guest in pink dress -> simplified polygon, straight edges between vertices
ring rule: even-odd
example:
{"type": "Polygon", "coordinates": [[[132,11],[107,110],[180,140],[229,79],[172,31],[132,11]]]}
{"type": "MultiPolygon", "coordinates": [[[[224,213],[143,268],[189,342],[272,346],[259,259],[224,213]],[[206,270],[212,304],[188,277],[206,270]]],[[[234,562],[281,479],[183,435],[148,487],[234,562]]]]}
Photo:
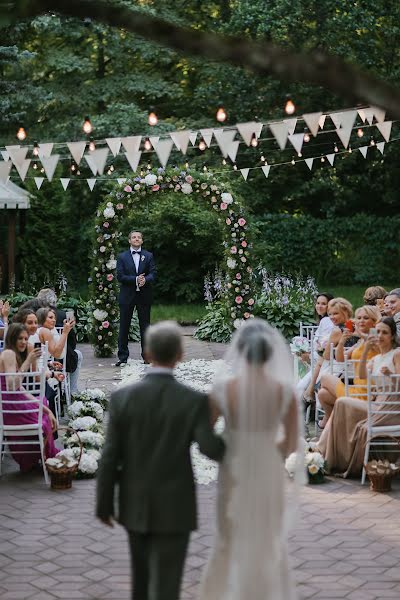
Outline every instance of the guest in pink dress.
{"type": "MultiPolygon", "coordinates": [[[[31,370],[36,371],[36,362],[42,352],[37,347],[28,353],[28,333],[25,326],[19,323],[13,323],[8,329],[5,342],[5,349],[0,355],[0,381],[2,392],[4,425],[20,425],[38,423],[38,412],[13,413],[12,411],[31,410],[35,408],[36,399],[30,394],[24,390],[24,375],[20,377],[19,387],[21,394],[7,394],[7,373],[25,373],[31,370]],[[17,403],[21,400],[26,400],[26,403],[17,403]]],[[[10,450],[15,461],[19,464],[21,471],[28,471],[35,467],[41,457],[37,445],[10,444],[10,450]],[[33,451],[26,455],[27,451],[33,451]]],[[[45,454],[46,458],[54,457],[58,452],[54,444],[53,433],[57,426],[56,419],[48,407],[47,398],[43,397],[43,414],[42,423],[45,440],[45,454]]],[[[12,438],[16,441],[20,438],[12,438]]]]}

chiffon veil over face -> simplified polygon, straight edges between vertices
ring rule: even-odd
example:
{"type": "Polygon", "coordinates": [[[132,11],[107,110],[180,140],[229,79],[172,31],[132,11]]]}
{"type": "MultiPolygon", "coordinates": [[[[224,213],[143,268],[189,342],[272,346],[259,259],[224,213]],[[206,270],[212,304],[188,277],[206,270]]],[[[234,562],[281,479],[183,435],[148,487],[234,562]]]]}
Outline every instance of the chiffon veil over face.
{"type": "MultiPolygon", "coordinates": [[[[294,488],[304,481],[304,459],[300,433],[297,442],[299,458],[294,483],[289,484],[289,492],[284,492],[286,477],[283,458],[277,445],[286,414],[293,403],[294,391],[293,361],[287,343],[278,331],[260,319],[254,319],[244,324],[235,334],[226,355],[230,373],[221,374],[214,384],[213,396],[225,419],[227,451],[219,473],[217,508],[217,530],[214,549],[203,579],[200,596],[202,600],[290,600],[296,598],[288,564],[286,539],[293,520],[298,493],[294,488]]],[[[293,429],[300,432],[300,425],[293,429]]]]}

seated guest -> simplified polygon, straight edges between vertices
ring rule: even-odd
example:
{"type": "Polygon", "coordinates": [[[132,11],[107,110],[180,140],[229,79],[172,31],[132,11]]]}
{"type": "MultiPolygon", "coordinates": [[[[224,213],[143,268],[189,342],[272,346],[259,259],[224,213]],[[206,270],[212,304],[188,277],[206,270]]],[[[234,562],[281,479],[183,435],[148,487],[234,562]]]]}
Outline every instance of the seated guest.
{"type": "MultiPolygon", "coordinates": [[[[377,307],[369,305],[356,309],[355,316],[355,331],[359,338],[356,344],[346,350],[347,357],[355,361],[359,361],[363,353],[365,342],[368,336],[370,329],[374,327],[380,318],[380,314],[377,307]]],[[[324,428],[332,412],[334,404],[337,398],[345,395],[345,385],[340,377],[325,372],[321,377],[321,386],[317,396],[321,405],[325,412],[324,418],[318,424],[321,429],[324,428]]],[[[360,399],[367,400],[367,395],[366,380],[359,377],[359,364],[355,362],[354,367],[355,372],[354,381],[354,385],[350,389],[350,395],[356,396],[360,399]]],[[[344,362],[345,347],[345,343],[353,334],[345,328],[336,347],[336,359],[340,362],[344,362]]],[[[369,359],[378,354],[379,350],[371,348],[368,354],[369,359]]]]}
{"type": "MultiPolygon", "coordinates": [[[[340,397],[335,402],[333,411],[317,445],[317,449],[322,453],[326,460],[330,471],[340,474],[344,477],[360,475],[363,467],[364,453],[368,432],[367,425],[368,403],[353,397],[340,397]]],[[[365,341],[359,369],[359,378],[367,379],[367,369],[377,378],[391,374],[400,374],[400,352],[395,323],[392,317],[384,317],[376,326],[378,336],[371,336],[365,341]],[[377,348],[380,352],[367,363],[369,353],[377,348]]],[[[373,426],[400,426],[400,415],[393,413],[398,410],[398,406],[390,403],[391,396],[377,396],[377,402],[387,401],[379,410],[383,413],[373,415],[373,426]]],[[[392,400],[398,402],[397,396],[392,400]]]]}
{"type": "Polygon", "coordinates": [[[377,306],[382,316],[386,315],[385,314],[384,309],[384,300],[387,294],[386,290],[381,286],[371,286],[366,289],[363,296],[364,304],[365,305],[377,306]]]}
{"type": "MultiPolygon", "coordinates": [[[[352,305],[344,298],[339,297],[329,301],[328,306],[328,313],[334,327],[331,332],[322,355],[318,360],[311,377],[309,386],[304,395],[305,400],[312,402],[314,401],[315,386],[319,381],[322,374],[330,368],[330,359],[331,343],[335,349],[341,338],[345,323],[351,319],[352,313],[352,305]]],[[[345,345],[350,346],[355,344],[358,338],[352,336],[346,340],[345,345]]],[[[340,373],[340,364],[336,364],[335,369],[336,373],[340,373]]]]}
{"type": "Polygon", "coordinates": [[[387,315],[393,317],[396,324],[397,330],[397,335],[400,335],[400,288],[396,288],[389,292],[385,298],[385,307],[386,307],[385,311],[387,315]]]}
{"type": "Polygon", "coordinates": [[[10,305],[8,301],[3,302],[3,300],[0,300],[0,339],[4,339],[5,337],[5,330],[7,329],[8,323],[8,319],[10,311],[10,305]]]}
{"type": "MultiPolygon", "coordinates": [[[[31,370],[36,370],[36,364],[42,351],[37,348],[28,352],[28,334],[23,324],[13,322],[8,329],[5,342],[5,348],[0,357],[0,383],[2,391],[3,407],[3,417],[5,425],[25,425],[38,423],[38,413],[34,410],[38,400],[24,390],[24,378],[23,374],[31,370]],[[7,373],[18,373],[22,373],[19,381],[7,377],[7,373]],[[15,384],[17,384],[17,389],[20,393],[7,394],[8,389],[15,391],[15,384]],[[31,412],[17,413],[22,410],[31,412]],[[20,402],[26,400],[26,404],[20,402]]],[[[38,446],[27,444],[22,445],[17,443],[19,438],[13,438],[14,443],[10,445],[10,450],[15,461],[19,464],[21,471],[29,471],[37,464],[40,458],[40,454],[37,450],[38,446]],[[32,451],[32,454],[24,454],[28,451],[32,451]]],[[[46,398],[43,398],[43,418],[42,423],[45,440],[45,457],[49,458],[57,455],[52,432],[57,426],[55,418],[48,406],[46,398]]]]}

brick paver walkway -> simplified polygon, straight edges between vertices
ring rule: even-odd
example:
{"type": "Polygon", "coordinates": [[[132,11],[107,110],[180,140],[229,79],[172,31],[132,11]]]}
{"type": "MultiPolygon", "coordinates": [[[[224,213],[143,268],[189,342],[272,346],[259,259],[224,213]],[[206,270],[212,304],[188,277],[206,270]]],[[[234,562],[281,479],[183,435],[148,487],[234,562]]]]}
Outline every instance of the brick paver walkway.
{"type": "MultiPolygon", "coordinates": [[[[52,600],[58,598],[90,600],[123,600],[129,598],[130,574],[127,542],[124,530],[117,525],[112,531],[105,528],[93,517],[95,481],[74,481],[71,491],[55,492],[46,488],[40,475],[23,476],[16,472],[9,460],[6,474],[0,480],[0,599],[52,600]]],[[[386,600],[400,598],[400,486],[396,483],[393,493],[376,495],[355,481],[329,479],[325,485],[305,487],[302,493],[300,518],[290,541],[290,549],[301,598],[316,600],[342,598],[353,600],[386,600]]],[[[195,600],[199,581],[211,547],[214,528],[214,508],[216,485],[199,487],[200,529],[193,534],[183,582],[182,600],[195,600]]],[[[94,359],[89,348],[84,346],[85,364],[82,375],[82,383],[111,390],[118,370],[110,365],[116,360],[94,359]]],[[[202,343],[186,337],[187,358],[219,358],[224,350],[219,345],[202,343]]],[[[138,347],[133,345],[133,358],[138,357],[138,347]]]]}

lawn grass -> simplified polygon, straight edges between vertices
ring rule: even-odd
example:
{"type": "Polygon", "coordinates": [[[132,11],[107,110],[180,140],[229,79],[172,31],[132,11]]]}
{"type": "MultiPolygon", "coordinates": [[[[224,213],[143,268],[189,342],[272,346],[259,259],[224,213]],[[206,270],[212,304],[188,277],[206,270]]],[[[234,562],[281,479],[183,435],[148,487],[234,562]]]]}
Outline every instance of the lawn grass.
{"type": "Polygon", "coordinates": [[[158,305],[153,305],[151,319],[153,323],[164,320],[174,320],[183,325],[194,324],[205,315],[205,304],[160,304],[158,305]]]}

